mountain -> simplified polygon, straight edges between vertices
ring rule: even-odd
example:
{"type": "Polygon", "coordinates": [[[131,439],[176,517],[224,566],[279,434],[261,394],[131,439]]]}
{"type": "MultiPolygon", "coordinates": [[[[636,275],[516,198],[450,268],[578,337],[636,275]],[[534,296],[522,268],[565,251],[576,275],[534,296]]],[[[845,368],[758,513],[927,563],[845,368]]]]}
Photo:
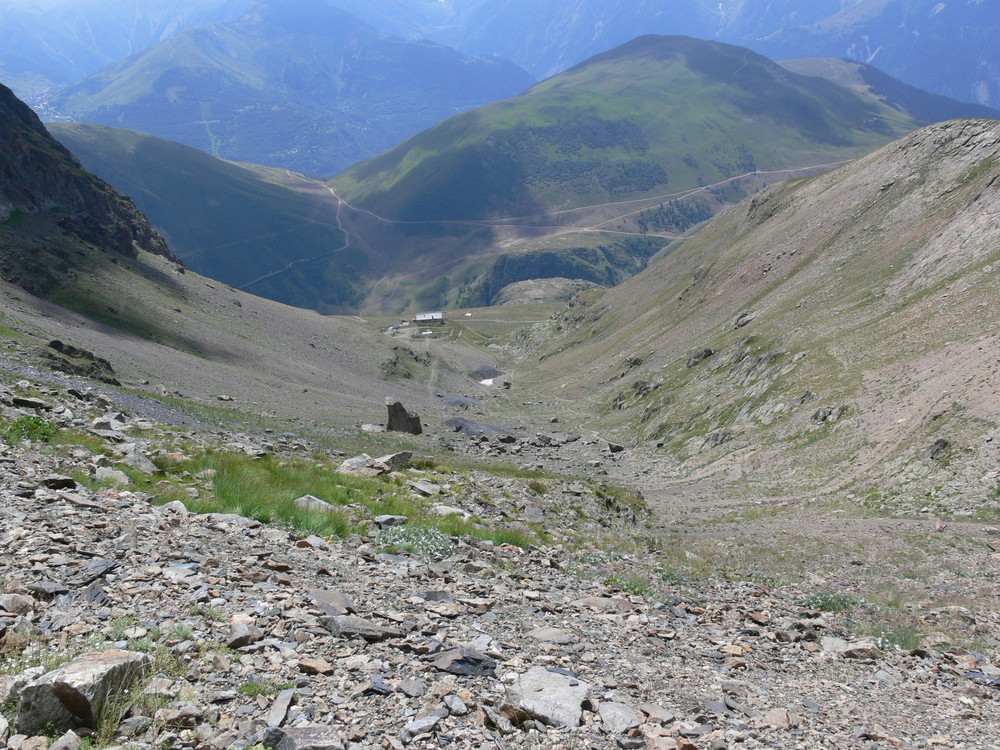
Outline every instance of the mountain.
{"type": "Polygon", "coordinates": [[[45,90],[72,84],[108,65],[152,46],[178,30],[214,21],[233,20],[238,8],[247,4],[244,0],[58,0],[0,0],[0,77],[22,98],[44,97],[45,90]]]}
{"type": "Polygon", "coordinates": [[[536,335],[545,354],[526,370],[535,384],[560,383],[559,396],[592,416],[592,425],[630,446],[658,446],[661,456],[681,467],[685,476],[728,476],[730,489],[801,497],[840,496],[850,487],[877,511],[917,512],[929,505],[974,514],[982,503],[996,501],[994,440],[1000,436],[997,347],[1000,313],[1000,121],[958,120],[929,126],[852,163],[818,176],[777,184],[720,214],[700,233],[638,275],[610,290],[586,293],[536,335]]]}
{"type": "MultiPolygon", "coordinates": [[[[918,127],[919,121],[868,92],[856,92],[817,77],[797,75],[744,48],[681,37],[645,36],[589,60],[534,87],[518,97],[455,116],[394,148],[335,177],[330,184],[351,205],[385,220],[377,229],[371,216],[351,211],[358,236],[382,231],[381,242],[393,244],[414,259],[409,281],[418,285],[449,276],[435,291],[441,304],[487,306],[505,285],[533,278],[579,278],[606,285],[638,271],[658,252],[719,210],[765,184],[851,159],[918,127]],[[428,263],[421,249],[438,245],[444,238],[462,238],[463,255],[480,261],[457,268],[428,263]]],[[[380,308],[400,302],[398,284],[375,290],[368,303],[380,308]]]]}
{"type": "Polygon", "coordinates": [[[966,103],[910,86],[870,65],[842,58],[800,58],[780,61],[781,66],[796,73],[821,77],[864,94],[876,97],[893,108],[907,113],[918,120],[928,123],[961,117],[972,118],[1000,119],[1000,110],[978,104],[966,103]]]}
{"type": "Polygon", "coordinates": [[[464,220],[527,215],[541,211],[667,194],[713,185],[749,172],[795,168],[850,158],[913,128],[914,120],[876,101],[817,78],[796,75],[745,48],[681,37],[644,36],[591,59],[528,90],[519,97],[456,116],[377,157],[352,168],[332,181],[350,201],[374,212],[401,221],[464,220]]]}
{"type": "MultiPolygon", "coordinates": [[[[646,38],[542,84],[521,97],[455,117],[397,149],[326,184],[283,171],[225,162],[195,149],[133,132],[85,124],[51,124],[52,131],[94,172],[134,198],[191,269],[265,297],[325,312],[402,312],[444,306],[486,306],[503,297],[505,287],[530,279],[570,278],[610,286],[639,271],[672,241],[767,181],[810,171],[739,177],[746,170],[793,168],[849,158],[918,125],[904,110],[923,99],[898,96],[901,87],[880,83],[878,90],[860,80],[858,64],[811,61],[807,72],[840,71],[836,84],[795,75],[741,48],[677,38],[646,38]],[[397,157],[412,171],[374,202],[353,192],[350,177],[397,157]],[[763,113],[747,117],[748,106],[778,111],[780,126],[763,113]],[[361,209],[417,223],[383,222],[361,209]],[[438,201],[439,214],[423,213],[431,201],[438,201]],[[797,110],[799,120],[779,113],[797,110]],[[494,168],[504,158],[512,167],[494,168]]],[[[929,98],[937,104],[920,112],[943,117],[982,112],[982,108],[929,98]]],[[[363,186],[391,185],[398,177],[373,169],[363,186]]]]}
{"type": "MultiPolygon", "coordinates": [[[[772,8],[791,5],[758,0],[748,0],[738,11],[744,18],[738,21],[733,33],[762,53],[781,57],[836,56],[872,64],[896,78],[930,92],[993,107],[1000,107],[1000,53],[995,41],[1000,30],[1000,19],[992,2],[940,2],[936,0],[866,0],[843,4],[828,3],[829,14],[822,18],[812,15],[804,23],[786,24],[776,18],[763,23],[771,29],[764,34],[760,24],[754,32],[743,23],[749,11],[767,14],[772,8]]],[[[794,3],[799,8],[807,3],[794,3]]]]}
{"type": "Polygon", "coordinates": [[[138,130],[191,145],[216,155],[314,174],[332,174],[363,158],[373,155],[459,111],[516,94],[532,83],[531,76],[507,62],[464,56],[437,43],[409,41],[383,36],[354,17],[319,0],[278,0],[256,2],[238,22],[208,25],[179,32],[149,50],[115,64],[56,94],[49,101],[49,119],[58,116],[138,130]]]}
{"type": "MultiPolygon", "coordinates": [[[[283,419],[315,420],[320,412],[328,419],[377,421],[385,418],[384,396],[394,394],[417,406],[434,401],[423,382],[409,380],[434,367],[437,380],[450,389],[465,378],[430,354],[418,356],[403,340],[391,338],[355,319],[334,319],[241,292],[185,269],[133,203],[91,174],[47,132],[35,114],[8,89],[0,88],[0,313],[5,362],[32,363],[124,383],[175,402],[191,399],[212,405],[224,394],[246,414],[272,413],[278,403],[283,419]],[[405,374],[390,385],[383,373],[389,369],[405,374]]],[[[265,200],[290,201],[278,191],[260,196],[263,187],[245,179],[244,194],[267,219],[265,200]]],[[[221,171],[216,183],[238,184],[238,178],[221,171]]],[[[208,207],[217,199],[198,193],[208,207]]]]}
{"type": "Polygon", "coordinates": [[[132,131],[79,123],[52,123],[48,129],[92,171],[134,198],[141,209],[168,239],[174,252],[194,271],[264,297],[328,313],[354,311],[367,292],[370,257],[351,248],[338,222],[338,202],[323,186],[301,179],[304,189],[293,188],[287,175],[222,160],[194,148],[132,131]]]}
{"type": "Polygon", "coordinates": [[[50,136],[36,115],[7,88],[0,85],[0,271],[4,280],[15,283],[34,294],[51,296],[60,294],[73,295],[92,266],[134,260],[141,250],[176,262],[163,239],[139,212],[131,201],[85,170],[67,150],[50,136]]]}

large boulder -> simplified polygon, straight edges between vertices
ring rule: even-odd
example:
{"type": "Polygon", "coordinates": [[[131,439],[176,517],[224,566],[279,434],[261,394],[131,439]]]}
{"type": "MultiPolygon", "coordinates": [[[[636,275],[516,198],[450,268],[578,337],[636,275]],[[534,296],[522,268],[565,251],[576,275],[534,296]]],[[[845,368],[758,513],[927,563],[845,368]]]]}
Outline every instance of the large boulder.
{"type": "Polygon", "coordinates": [[[86,654],[39,678],[24,687],[15,721],[18,733],[33,734],[38,727],[51,726],[60,731],[82,727],[95,728],[103,705],[110,694],[123,690],[134,681],[147,673],[151,665],[151,657],[147,654],[118,650],[109,650],[103,652],[86,654]]]}
{"type": "Polygon", "coordinates": [[[391,402],[387,399],[388,419],[387,427],[388,431],[404,432],[416,435],[422,434],[423,430],[420,420],[419,415],[408,411],[401,402],[391,402]]]}
{"type": "Polygon", "coordinates": [[[583,710],[582,705],[589,694],[591,689],[590,685],[561,670],[553,670],[542,667],[534,667],[527,672],[518,676],[510,691],[512,703],[531,716],[549,725],[573,727],[580,725],[583,710]]]}

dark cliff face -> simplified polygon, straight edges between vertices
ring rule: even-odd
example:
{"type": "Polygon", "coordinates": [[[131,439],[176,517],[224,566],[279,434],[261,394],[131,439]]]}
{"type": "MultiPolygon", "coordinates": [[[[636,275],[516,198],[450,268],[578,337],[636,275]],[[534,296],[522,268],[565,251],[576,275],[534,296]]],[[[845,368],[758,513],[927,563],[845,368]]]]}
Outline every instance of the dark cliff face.
{"type": "Polygon", "coordinates": [[[175,260],[163,238],[128,198],[85,170],[71,153],[50,136],[36,115],[5,86],[0,85],[0,235],[8,233],[7,228],[17,214],[40,217],[53,221],[66,233],[108,252],[134,259],[140,249],[175,260]]]}

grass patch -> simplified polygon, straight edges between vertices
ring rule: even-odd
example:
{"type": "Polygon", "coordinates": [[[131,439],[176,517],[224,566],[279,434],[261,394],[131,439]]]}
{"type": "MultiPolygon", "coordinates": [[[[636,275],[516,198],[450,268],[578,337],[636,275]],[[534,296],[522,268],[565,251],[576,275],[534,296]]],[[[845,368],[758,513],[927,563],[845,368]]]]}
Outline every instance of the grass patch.
{"type": "Polygon", "coordinates": [[[255,681],[249,681],[241,684],[236,688],[236,691],[247,698],[254,699],[261,696],[268,696],[275,695],[284,690],[294,687],[294,683],[274,683],[255,681]]]}
{"type": "Polygon", "coordinates": [[[427,511],[428,500],[406,498],[403,481],[390,477],[370,479],[345,476],[335,472],[335,463],[306,458],[294,459],[273,457],[255,458],[238,453],[208,452],[194,459],[164,463],[161,467],[171,472],[168,477],[182,477],[186,474],[195,475],[210,470],[211,492],[197,499],[186,497],[182,488],[158,493],[160,503],[180,498],[189,510],[198,513],[234,513],[272,525],[286,526],[327,538],[341,538],[367,529],[363,516],[402,515],[408,518],[407,528],[430,530],[446,536],[470,538],[524,547],[543,541],[545,535],[520,528],[488,527],[453,516],[437,517],[427,511]],[[311,495],[328,503],[331,508],[308,510],[296,506],[294,501],[305,495],[311,495]]]}

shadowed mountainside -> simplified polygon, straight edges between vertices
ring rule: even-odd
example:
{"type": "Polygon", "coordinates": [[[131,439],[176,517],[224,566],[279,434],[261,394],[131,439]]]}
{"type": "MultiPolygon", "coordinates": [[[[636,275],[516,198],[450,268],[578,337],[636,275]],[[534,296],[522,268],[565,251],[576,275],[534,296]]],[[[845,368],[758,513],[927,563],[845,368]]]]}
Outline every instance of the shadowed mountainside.
{"type": "Polygon", "coordinates": [[[105,251],[103,260],[117,262],[117,258],[134,258],[142,250],[175,260],[163,240],[129,199],[86,171],[69,151],[49,135],[36,115],[7,88],[0,85],[0,261],[4,278],[36,293],[46,294],[75,276],[83,267],[81,244],[105,251]]]}

